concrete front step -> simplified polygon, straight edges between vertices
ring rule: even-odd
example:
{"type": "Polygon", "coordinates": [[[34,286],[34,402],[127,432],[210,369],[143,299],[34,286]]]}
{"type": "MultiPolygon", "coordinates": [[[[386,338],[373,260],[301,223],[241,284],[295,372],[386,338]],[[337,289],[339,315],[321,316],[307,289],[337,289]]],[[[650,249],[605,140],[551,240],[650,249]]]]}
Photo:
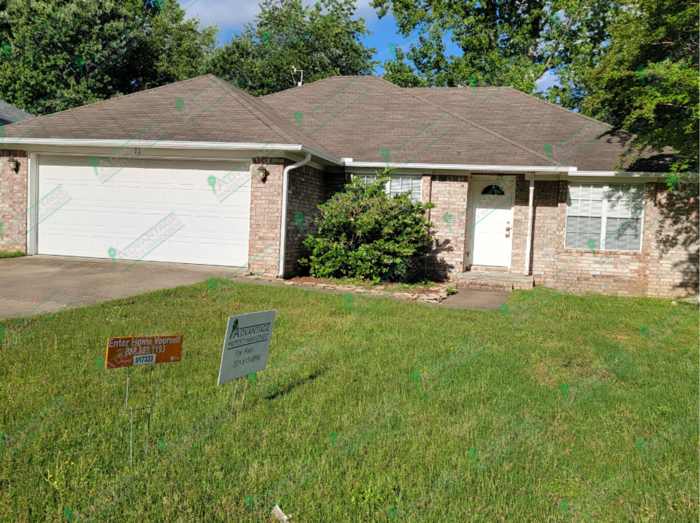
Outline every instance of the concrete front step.
{"type": "Polygon", "coordinates": [[[460,288],[486,290],[502,291],[523,290],[531,290],[534,286],[534,280],[533,276],[527,276],[502,273],[473,271],[458,274],[455,281],[456,287],[460,288]]]}

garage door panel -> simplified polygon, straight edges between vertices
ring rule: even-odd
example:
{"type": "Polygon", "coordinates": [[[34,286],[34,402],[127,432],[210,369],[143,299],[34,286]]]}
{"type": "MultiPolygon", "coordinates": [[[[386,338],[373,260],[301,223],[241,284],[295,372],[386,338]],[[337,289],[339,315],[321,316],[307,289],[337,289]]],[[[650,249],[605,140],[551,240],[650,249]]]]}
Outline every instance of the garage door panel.
{"type": "MultiPolygon", "coordinates": [[[[115,201],[124,202],[128,202],[132,204],[144,204],[144,197],[143,189],[141,187],[133,186],[123,186],[118,188],[115,201]]],[[[116,196],[113,194],[113,199],[116,196]]],[[[114,183],[120,183],[119,181],[114,183]]]]}
{"type": "Polygon", "coordinates": [[[167,191],[163,190],[163,188],[144,188],[144,195],[145,201],[155,204],[167,204],[167,191]]]}
{"type": "Polygon", "coordinates": [[[170,189],[170,200],[172,204],[182,207],[191,207],[193,204],[193,193],[195,189],[191,188],[186,189],[170,189]]]}
{"type": "Polygon", "coordinates": [[[143,260],[242,266],[246,263],[248,246],[249,183],[222,203],[218,202],[207,181],[210,175],[221,178],[231,171],[230,162],[207,162],[204,169],[201,161],[135,160],[104,184],[100,183],[87,158],[39,156],[39,198],[61,185],[73,199],[39,226],[39,254],[48,254],[108,258],[108,249],[115,248],[122,251],[145,234],[152,240],[151,247],[163,240],[152,252],[142,256],[143,260]],[[168,238],[177,227],[148,232],[171,213],[185,226],[168,238]]]}
{"type": "MultiPolygon", "coordinates": [[[[91,214],[92,219],[92,223],[95,227],[95,230],[100,230],[104,228],[108,228],[112,226],[114,221],[114,213],[107,211],[93,211],[91,214]]],[[[84,225],[88,225],[87,221],[84,225]]]]}
{"type": "Polygon", "coordinates": [[[129,232],[136,233],[141,230],[145,231],[148,227],[144,227],[144,215],[131,211],[129,212],[123,212],[111,213],[116,214],[118,227],[121,232],[129,232]]]}
{"type": "Polygon", "coordinates": [[[80,227],[85,224],[90,222],[91,212],[87,210],[81,211],[70,209],[66,209],[66,224],[70,227],[80,227]]]}

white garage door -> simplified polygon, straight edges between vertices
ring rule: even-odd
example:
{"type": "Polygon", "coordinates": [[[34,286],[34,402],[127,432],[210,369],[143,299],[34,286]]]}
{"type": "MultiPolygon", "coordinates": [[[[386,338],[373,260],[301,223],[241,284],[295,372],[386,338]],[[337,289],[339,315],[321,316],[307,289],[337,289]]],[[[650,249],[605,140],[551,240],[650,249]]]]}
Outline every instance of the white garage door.
{"type": "Polygon", "coordinates": [[[215,194],[211,176],[221,180],[239,162],[224,162],[165,160],[134,160],[104,183],[100,182],[88,158],[80,157],[39,155],[38,253],[53,255],[187,263],[233,266],[242,266],[247,263],[250,196],[250,174],[236,172],[227,176],[227,181],[234,177],[244,184],[220,203],[215,194]]]}

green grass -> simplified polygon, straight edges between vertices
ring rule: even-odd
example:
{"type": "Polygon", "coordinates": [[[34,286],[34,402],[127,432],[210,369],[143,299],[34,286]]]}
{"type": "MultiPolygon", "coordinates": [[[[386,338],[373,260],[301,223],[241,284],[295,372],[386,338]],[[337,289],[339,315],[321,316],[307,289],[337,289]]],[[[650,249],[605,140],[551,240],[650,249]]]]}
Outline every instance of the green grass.
{"type": "Polygon", "coordinates": [[[10,258],[21,257],[26,256],[26,254],[22,252],[9,252],[0,250],[0,259],[6,258],[10,258]]]}
{"type": "MultiPolygon", "coordinates": [[[[443,309],[386,299],[359,317],[350,313],[342,296],[286,287],[248,285],[221,309],[204,283],[61,312],[11,351],[0,351],[0,431],[9,435],[61,393],[72,410],[11,457],[0,455],[0,521],[65,521],[64,508],[82,509],[129,471],[129,414],[124,410],[125,371],[112,369],[102,378],[93,361],[104,357],[107,337],[138,335],[159,324],[150,334],[185,334],[182,363],[163,364],[158,403],[151,416],[149,457],[142,456],[146,425],[143,411],[135,414],[135,470],[148,475],[148,481],[101,518],[108,522],[253,521],[243,496],[260,496],[309,458],[318,464],[318,474],[279,503],[295,522],[389,522],[388,507],[404,509],[450,471],[458,471],[466,483],[422,518],[427,522],[567,522],[559,506],[562,500],[574,503],[625,464],[634,476],[634,482],[600,506],[589,521],[698,521],[698,434],[696,430],[651,465],[646,465],[635,447],[636,437],[649,441],[694,406],[698,397],[698,328],[695,322],[654,352],[639,333],[640,324],[655,326],[675,310],[670,301],[657,299],[561,295],[513,332],[500,311],[443,309]],[[158,439],[175,440],[221,403],[229,407],[234,384],[216,386],[226,320],[229,315],[277,309],[269,361],[273,363],[314,333],[326,348],[286,379],[279,390],[262,398],[249,389],[242,411],[240,383],[235,416],[176,463],[166,465],[157,445],[158,439]],[[563,382],[574,386],[623,348],[638,362],[573,411],[567,407],[558,388],[563,382]],[[428,369],[476,335],[487,349],[424,397],[411,377],[412,370],[428,369]],[[531,412],[540,419],[544,428],[483,473],[475,472],[468,449],[487,449],[531,412]],[[342,435],[394,395],[405,410],[344,457],[335,454],[329,433],[342,435]]],[[[136,408],[154,401],[156,368],[133,368],[129,403],[136,408]]],[[[510,296],[511,306],[526,298],[521,291],[510,296]]],[[[17,320],[2,320],[6,329],[17,320]]]]}

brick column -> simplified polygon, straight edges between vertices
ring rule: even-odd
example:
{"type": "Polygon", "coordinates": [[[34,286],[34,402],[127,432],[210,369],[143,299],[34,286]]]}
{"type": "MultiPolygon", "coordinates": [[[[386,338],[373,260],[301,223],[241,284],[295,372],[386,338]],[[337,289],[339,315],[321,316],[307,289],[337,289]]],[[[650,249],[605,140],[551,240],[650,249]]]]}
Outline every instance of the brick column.
{"type": "Polygon", "coordinates": [[[28,156],[25,151],[13,150],[1,150],[0,155],[0,222],[2,222],[2,235],[0,239],[0,250],[5,250],[11,252],[27,252],[27,188],[28,156]],[[15,159],[20,163],[18,171],[11,170],[9,166],[9,159],[15,159]]]}
{"type": "Polygon", "coordinates": [[[267,277],[275,278],[279,271],[281,218],[282,206],[283,172],[285,165],[293,163],[281,159],[272,161],[264,158],[254,158],[252,166],[251,195],[248,265],[249,272],[256,274],[263,274],[267,277]],[[262,165],[267,169],[268,175],[265,182],[260,182],[258,170],[262,165]]]}

